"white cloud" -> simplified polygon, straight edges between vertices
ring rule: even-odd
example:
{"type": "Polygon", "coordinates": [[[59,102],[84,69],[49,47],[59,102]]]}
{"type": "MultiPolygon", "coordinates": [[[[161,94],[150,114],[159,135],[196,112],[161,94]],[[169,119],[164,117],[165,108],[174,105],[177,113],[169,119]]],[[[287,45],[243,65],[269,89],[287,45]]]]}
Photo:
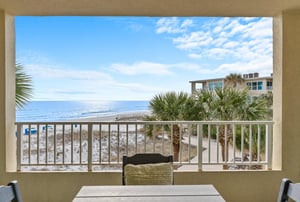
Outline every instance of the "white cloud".
{"type": "Polygon", "coordinates": [[[196,71],[198,71],[203,68],[198,64],[192,63],[179,63],[177,64],[173,64],[172,67],[175,68],[179,68],[185,70],[192,71],[190,72],[196,71]]]}
{"type": "Polygon", "coordinates": [[[228,24],[224,24],[223,30],[225,30],[225,31],[230,33],[231,32],[236,29],[237,30],[239,30],[240,23],[239,23],[238,19],[234,18],[231,20],[227,22],[229,22],[228,24]]]}
{"type": "Polygon", "coordinates": [[[113,86],[120,89],[120,90],[124,90],[134,92],[144,92],[142,93],[149,92],[153,93],[158,89],[154,89],[152,84],[151,86],[150,86],[139,83],[116,83],[114,84],[113,85],[113,86]]]}
{"type": "MultiPolygon", "coordinates": [[[[225,37],[220,37],[222,36],[215,38],[210,45],[213,46],[220,47],[224,46],[222,45],[228,41],[229,40],[225,37]]],[[[207,49],[209,49],[208,47],[207,49]]]]}
{"type": "Polygon", "coordinates": [[[226,45],[225,43],[223,47],[226,48],[232,48],[236,47],[241,43],[239,43],[235,41],[230,41],[226,43],[226,45]]]}
{"type": "Polygon", "coordinates": [[[35,64],[28,64],[27,63],[26,68],[30,73],[30,75],[36,79],[62,79],[67,78],[71,80],[100,80],[111,81],[112,79],[109,75],[101,72],[102,71],[89,70],[85,70],[67,69],[62,67],[54,66],[56,65],[35,64]]]}
{"type": "Polygon", "coordinates": [[[157,28],[156,32],[159,34],[166,32],[167,33],[177,33],[182,32],[180,31],[182,30],[178,29],[178,25],[179,23],[177,18],[175,17],[171,18],[161,18],[157,23],[157,28]]]}
{"type": "MultiPolygon", "coordinates": [[[[219,26],[223,27],[229,23],[231,22],[232,18],[226,17],[222,18],[218,18],[218,19],[215,24],[219,26]]],[[[213,24],[209,24],[214,26],[216,25],[213,24]]]]}
{"type": "MultiPolygon", "coordinates": [[[[109,98],[114,99],[123,98],[145,97],[154,94],[159,91],[179,89],[182,86],[176,86],[179,82],[186,83],[189,89],[189,80],[210,78],[227,75],[232,72],[242,73],[258,72],[262,75],[269,75],[272,71],[272,49],[273,44],[272,37],[272,18],[211,18],[208,20],[200,20],[172,17],[174,18],[160,18],[157,22],[154,28],[157,34],[163,34],[164,39],[170,40],[177,49],[187,56],[191,60],[185,60],[181,58],[171,61],[166,58],[156,58],[159,62],[153,60],[141,61],[138,57],[135,63],[125,62],[112,64],[100,69],[95,68],[78,70],[56,64],[45,57],[41,57],[32,53],[21,58],[21,62],[29,71],[34,78],[35,85],[38,86],[36,94],[42,98],[53,97],[72,97],[75,99],[87,98],[85,99],[104,99],[109,98]],[[193,58],[196,62],[195,63],[191,62],[193,58]],[[44,86],[46,82],[50,86],[44,86]],[[157,82],[158,78],[162,81],[157,82]]],[[[142,28],[138,24],[131,24],[136,31],[142,28]]]]}
{"type": "Polygon", "coordinates": [[[270,75],[270,70],[272,67],[272,60],[269,59],[271,58],[264,58],[267,60],[261,60],[253,61],[249,63],[239,62],[224,64],[220,65],[215,71],[217,73],[221,73],[228,74],[228,72],[232,72],[244,74],[243,73],[255,72],[259,72],[261,75],[262,76],[270,75]]]}
{"type": "Polygon", "coordinates": [[[237,53],[229,49],[223,48],[212,48],[210,49],[209,49],[205,52],[206,56],[213,57],[216,59],[221,59],[227,56],[228,55],[234,56],[237,53]]]}
{"type": "Polygon", "coordinates": [[[153,95],[158,88],[154,88],[155,85],[149,85],[128,80],[122,81],[112,75],[93,70],[84,70],[66,69],[55,67],[52,65],[45,67],[45,65],[31,64],[33,65],[26,65],[27,69],[30,70],[35,86],[34,88],[35,92],[34,99],[43,100],[101,100],[105,99],[109,100],[143,99],[147,99],[152,97],[148,95],[153,95]]]}
{"type": "Polygon", "coordinates": [[[193,21],[190,19],[186,19],[188,20],[184,20],[181,25],[182,29],[183,28],[189,27],[193,25],[193,21]]]}
{"type": "MultiPolygon", "coordinates": [[[[211,60],[218,61],[219,66],[211,66],[212,69],[215,68],[214,72],[227,74],[229,72],[250,72],[254,71],[263,72],[272,72],[272,53],[273,49],[272,32],[272,18],[216,18],[213,20],[205,21],[199,26],[193,26],[199,28],[172,38],[173,43],[177,48],[187,52],[189,58],[201,60],[211,60]],[[224,60],[223,64],[219,64],[224,60]]],[[[210,71],[202,70],[207,73],[210,71]]]]}
{"type": "Polygon", "coordinates": [[[171,74],[171,70],[170,72],[169,68],[171,66],[164,64],[150,62],[137,62],[133,64],[122,64],[120,63],[111,65],[111,68],[123,74],[130,75],[150,74],[155,75],[167,75],[171,74]]]}
{"type": "MultiPolygon", "coordinates": [[[[132,76],[133,75],[138,75],[142,76],[143,75],[148,76],[152,76],[157,77],[158,75],[161,76],[170,76],[174,77],[179,76],[183,76],[177,71],[180,70],[184,70],[187,74],[201,71],[208,72],[208,71],[202,68],[199,64],[195,63],[172,63],[166,64],[150,62],[137,62],[131,65],[129,64],[114,64],[110,66],[119,73],[126,75],[132,76]]],[[[200,57],[195,55],[191,57],[200,57]]]]}
{"type": "Polygon", "coordinates": [[[203,55],[199,54],[192,53],[188,55],[189,58],[198,59],[202,58],[202,56],[203,55]]]}
{"type": "Polygon", "coordinates": [[[204,46],[208,46],[213,40],[213,39],[209,33],[206,33],[202,31],[197,31],[199,32],[193,32],[189,34],[184,35],[181,37],[174,38],[173,41],[177,48],[182,49],[191,49],[198,48],[204,46]]]}
{"type": "Polygon", "coordinates": [[[248,37],[252,39],[259,39],[263,38],[272,37],[273,33],[272,32],[272,19],[268,18],[263,18],[257,22],[251,22],[247,28],[244,32],[243,37],[246,38],[248,37]]]}
{"type": "Polygon", "coordinates": [[[244,17],[240,19],[246,22],[252,21],[258,19],[254,17],[244,17]]]}
{"type": "MultiPolygon", "coordinates": [[[[195,49],[199,48],[204,49],[217,48],[230,48],[234,47],[242,42],[252,40],[258,40],[256,39],[264,40],[272,37],[272,18],[218,18],[213,21],[205,21],[201,26],[193,26],[194,28],[198,27],[198,31],[197,28],[190,32],[183,33],[182,35],[174,37],[172,40],[176,47],[182,49],[195,49]],[[228,46],[222,47],[225,43],[228,46]]],[[[273,41],[268,41],[271,43],[273,41]]]]}
{"type": "Polygon", "coordinates": [[[160,34],[165,33],[172,34],[185,32],[188,27],[193,26],[193,22],[191,19],[187,19],[182,22],[176,17],[171,17],[173,18],[162,18],[158,20],[156,26],[157,26],[156,33],[160,34]]]}

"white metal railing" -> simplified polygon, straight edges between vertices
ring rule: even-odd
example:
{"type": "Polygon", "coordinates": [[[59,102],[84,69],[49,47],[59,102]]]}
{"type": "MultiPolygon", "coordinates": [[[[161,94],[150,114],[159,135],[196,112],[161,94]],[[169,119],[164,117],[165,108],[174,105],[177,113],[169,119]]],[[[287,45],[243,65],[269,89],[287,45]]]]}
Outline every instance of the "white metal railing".
{"type": "Polygon", "coordinates": [[[122,155],[132,155],[136,153],[147,152],[157,152],[166,155],[170,154],[174,155],[177,169],[190,169],[190,165],[194,165],[195,169],[201,170],[238,169],[271,169],[272,151],[272,132],[273,122],[269,121],[150,121],[117,121],[113,122],[16,122],[17,140],[17,165],[19,171],[26,170],[85,170],[87,171],[109,169],[121,169],[122,155]],[[174,152],[174,145],[176,134],[178,134],[179,144],[178,161],[174,152]],[[180,129],[176,133],[176,128],[180,129]]]}

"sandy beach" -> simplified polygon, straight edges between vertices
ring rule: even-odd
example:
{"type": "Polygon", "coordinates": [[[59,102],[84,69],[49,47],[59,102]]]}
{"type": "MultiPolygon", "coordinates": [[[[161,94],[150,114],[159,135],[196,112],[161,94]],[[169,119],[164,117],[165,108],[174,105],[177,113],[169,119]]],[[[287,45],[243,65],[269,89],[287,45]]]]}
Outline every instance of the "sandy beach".
{"type": "Polygon", "coordinates": [[[66,121],[69,122],[102,122],[121,121],[142,121],[144,117],[152,115],[150,111],[134,111],[132,112],[120,113],[112,115],[102,116],[85,118],[73,119],[66,121]]]}
{"type": "MultiPolygon", "coordinates": [[[[66,121],[69,122],[83,124],[80,126],[69,125],[65,120],[62,124],[56,123],[55,128],[51,125],[47,132],[40,130],[39,135],[35,135],[31,136],[27,135],[22,136],[23,151],[22,163],[27,164],[39,164],[39,166],[22,166],[22,170],[71,170],[76,171],[88,168],[85,165],[72,167],[76,164],[80,164],[88,160],[88,145],[87,122],[100,122],[104,123],[100,125],[96,123],[93,128],[92,149],[92,157],[95,164],[93,170],[101,170],[106,169],[108,162],[114,162],[110,166],[114,167],[115,163],[121,161],[119,158],[126,154],[131,155],[137,152],[161,152],[166,155],[171,152],[172,144],[166,132],[164,136],[158,135],[150,138],[146,135],[142,125],[135,126],[134,124],[127,126],[121,122],[130,121],[142,121],[145,116],[150,115],[150,111],[139,111],[137,112],[123,113],[112,116],[93,117],[66,121]],[[45,162],[51,166],[44,166],[45,162]],[[59,165],[57,169],[56,163],[59,165]],[[109,122],[107,125],[104,122],[109,122]]],[[[188,146],[188,144],[182,144],[182,160],[187,162],[188,158],[193,158],[196,154],[197,150],[195,146],[188,146]]]]}

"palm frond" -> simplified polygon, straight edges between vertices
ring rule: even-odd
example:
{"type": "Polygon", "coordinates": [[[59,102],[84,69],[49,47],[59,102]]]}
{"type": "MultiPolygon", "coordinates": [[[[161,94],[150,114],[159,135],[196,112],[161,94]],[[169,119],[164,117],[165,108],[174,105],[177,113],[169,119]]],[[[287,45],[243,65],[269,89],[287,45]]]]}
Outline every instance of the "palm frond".
{"type": "Polygon", "coordinates": [[[24,68],[21,64],[17,63],[15,69],[16,67],[16,104],[17,108],[22,108],[32,97],[33,92],[32,83],[32,78],[24,72],[24,68]]]}

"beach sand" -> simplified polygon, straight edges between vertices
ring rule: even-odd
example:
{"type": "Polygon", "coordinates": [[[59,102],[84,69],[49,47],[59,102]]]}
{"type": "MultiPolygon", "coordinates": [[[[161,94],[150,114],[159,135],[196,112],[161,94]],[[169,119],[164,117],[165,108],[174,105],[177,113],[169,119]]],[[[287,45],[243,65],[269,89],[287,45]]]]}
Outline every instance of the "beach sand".
{"type": "MultiPolygon", "coordinates": [[[[166,133],[163,137],[158,135],[151,138],[148,137],[143,129],[143,124],[136,126],[133,124],[127,126],[122,122],[131,121],[143,121],[144,117],[151,115],[150,111],[140,111],[136,112],[122,113],[108,116],[84,118],[65,121],[61,124],[56,123],[56,128],[55,133],[52,128],[48,129],[47,137],[40,129],[39,141],[37,141],[37,136],[24,136],[22,140],[24,154],[23,158],[23,162],[28,163],[30,158],[30,162],[37,162],[37,154],[39,148],[39,157],[43,162],[47,162],[50,166],[38,165],[40,166],[23,166],[22,170],[72,170],[74,171],[87,169],[86,166],[73,167],[72,162],[80,163],[80,157],[87,161],[88,151],[88,142],[87,123],[91,122],[97,126],[93,130],[93,142],[92,147],[94,161],[100,163],[104,162],[103,165],[97,166],[92,169],[96,170],[113,169],[108,166],[115,167],[115,162],[122,162],[119,158],[125,154],[132,155],[137,152],[161,152],[166,155],[169,155],[172,149],[172,144],[170,139],[166,133]],[[82,124],[80,127],[76,126],[71,130],[72,125],[66,122],[82,124]],[[53,165],[54,159],[61,165],[60,169],[53,165]],[[108,161],[114,162],[111,165],[105,165],[108,161]],[[97,122],[101,123],[101,126],[97,125],[97,122]],[[62,165],[63,160],[66,165],[62,165]],[[62,125],[65,124],[64,130],[62,125]],[[44,153],[47,149],[48,153],[44,153]],[[79,134],[79,127],[81,132],[79,134]],[[29,154],[31,155],[29,159],[29,154]]],[[[182,160],[186,162],[196,156],[197,152],[197,147],[192,145],[190,146],[183,142],[181,149],[182,151],[182,160]]]]}
{"type": "Polygon", "coordinates": [[[69,122],[103,122],[122,121],[142,121],[146,116],[150,116],[152,112],[148,111],[137,111],[135,112],[130,112],[122,113],[111,115],[94,117],[84,118],[73,119],[66,121],[69,122]]]}

